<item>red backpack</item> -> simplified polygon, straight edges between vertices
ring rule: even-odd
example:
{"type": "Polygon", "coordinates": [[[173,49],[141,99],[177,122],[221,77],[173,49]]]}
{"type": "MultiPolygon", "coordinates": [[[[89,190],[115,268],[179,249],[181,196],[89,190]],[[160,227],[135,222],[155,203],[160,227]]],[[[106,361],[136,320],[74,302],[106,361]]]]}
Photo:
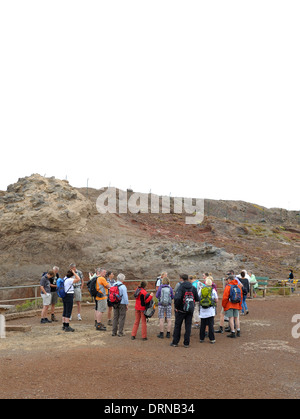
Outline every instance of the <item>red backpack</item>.
{"type": "Polygon", "coordinates": [[[116,306],[119,305],[122,298],[120,295],[119,291],[119,287],[123,284],[119,284],[117,285],[113,285],[109,290],[109,301],[116,306]]]}

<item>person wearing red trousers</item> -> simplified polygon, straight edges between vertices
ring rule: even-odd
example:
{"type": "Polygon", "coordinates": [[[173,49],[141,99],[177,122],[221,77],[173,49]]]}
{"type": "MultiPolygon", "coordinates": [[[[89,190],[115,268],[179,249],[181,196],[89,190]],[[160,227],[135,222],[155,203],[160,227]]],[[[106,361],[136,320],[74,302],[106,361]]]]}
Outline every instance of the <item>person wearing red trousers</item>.
{"type": "Polygon", "coordinates": [[[146,293],[147,282],[143,280],[136,290],[134,295],[136,299],[135,308],[135,320],[131,334],[131,340],[135,340],[137,332],[139,327],[140,321],[142,322],[142,340],[147,340],[147,327],[146,318],[144,314],[146,304],[150,302],[153,297],[153,293],[146,293]]]}

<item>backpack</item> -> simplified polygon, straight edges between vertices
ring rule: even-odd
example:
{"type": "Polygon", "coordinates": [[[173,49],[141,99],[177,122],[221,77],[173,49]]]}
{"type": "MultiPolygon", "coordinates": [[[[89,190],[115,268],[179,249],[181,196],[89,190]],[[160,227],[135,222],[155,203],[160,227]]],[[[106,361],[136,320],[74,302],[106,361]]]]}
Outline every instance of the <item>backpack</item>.
{"type": "Polygon", "coordinates": [[[162,306],[168,306],[172,303],[171,292],[169,285],[168,287],[162,287],[161,290],[161,294],[160,299],[159,301],[162,306]]]}
{"type": "Polygon", "coordinates": [[[87,287],[91,296],[94,297],[96,297],[97,296],[96,283],[98,277],[96,276],[92,277],[87,283],[87,287]]]}
{"type": "Polygon", "coordinates": [[[183,311],[185,312],[192,313],[194,312],[195,304],[194,295],[192,291],[185,291],[183,298],[183,311]]]}
{"type": "Polygon", "coordinates": [[[116,307],[119,305],[122,298],[120,295],[119,291],[119,287],[124,284],[120,284],[116,285],[113,285],[109,290],[109,298],[108,300],[116,307]]]}
{"type": "Polygon", "coordinates": [[[57,290],[58,297],[63,298],[65,298],[66,294],[65,289],[65,280],[68,278],[66,277],[62,278],[58,278],[57,283],[57,290]]]}
{"type": "Polygon", "coordinates": [[[212,298],[212,287],[206,286],[204,286],[201,291],[201,298],[200,303],[201,307],[206,308],[208,308],[214,305],[212,298]]]}
{"type": "Polygon", "coordinates": [[[230,284],[230,290],[229,301],[234,304],[236,303],[240,303],[241,301],[241,291],[237,284],[230,284]]]}
{"type": "Polygon", "coordinates": [[[147,320],[153,316],[155,312],[155,305],[153,299],[150,299],[152,300],[148,303],[146,303],[146,308],[144,312],[144,314],[147,319],[147,320]]]}
{"type": "Polygon", "coordinates": [[[139,287],[135,290],[134,297],[135,298],[137,298],[139,295],[141,291],[141,288],[139,287]]]}
{"type": "Polygon", "coordinates": [[[162,284],[162,280],[160,275],[159,278],[158,276],[155,283],[155,287],[160,286],[162,284]],[[159,282],[159,286],[158,284],[159,282]]]}

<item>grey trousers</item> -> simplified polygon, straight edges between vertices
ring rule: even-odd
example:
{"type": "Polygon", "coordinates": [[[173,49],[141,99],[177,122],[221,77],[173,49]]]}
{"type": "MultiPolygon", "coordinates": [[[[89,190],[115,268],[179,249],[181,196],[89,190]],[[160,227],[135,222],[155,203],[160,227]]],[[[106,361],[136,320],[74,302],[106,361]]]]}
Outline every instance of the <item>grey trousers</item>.
{"type": "Polygon", "coordinates": [[[126,317],[126,306],[125,304],[121,304],[116,308],[114,308],[113,326],[112,333],[116,334],[119,326],[119,333],[123,333],[124,326],[126,317]]]}

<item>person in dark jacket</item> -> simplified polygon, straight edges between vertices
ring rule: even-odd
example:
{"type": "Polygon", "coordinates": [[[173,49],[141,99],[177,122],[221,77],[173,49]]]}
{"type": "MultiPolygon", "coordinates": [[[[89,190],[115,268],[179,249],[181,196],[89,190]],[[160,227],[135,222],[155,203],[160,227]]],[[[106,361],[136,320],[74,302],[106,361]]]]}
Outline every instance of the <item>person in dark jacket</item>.
{"type": "Polygon", "coordinates": [[[142,339],[143,341],[147,340],[147,327],[146,318],[144,312],[146,308],[146,304],[150,302],[153,297],[153,293],[147,293],[146,291],[147,281],[142,281],[140,285],[135,292],[136,301],[135,306],[135,320],[131,334],[131,340],[135,340],[138,328],[141,320],[142,322],[142,339]]]}
{"type": "Polygon", "coordinates": [[[190,343],[191,328],[192,324],[193,314],[195,306],[195,302],[199,302],[199,297],[196,289],[188,279],[188,275],[184,274],[180,274],[180,278],[182,282],[175,294],[174,300],[175,314],[175,321],[172,344],[171,342],[170,346],[177,347],[180,340],[181,334],[181,329],[183,321],[185,321],[184,347],[188,348],[190,343]]]}
{"type": "Polygon", "coordinates": [[[247,314],[249,313],[246,301],[247,296],[250,290],[249,286],[249,282],[248,279],[247,279],[244,271],[242,271],[239,279],[243,286],[242,292],[243,296],[242,303],[242,308],[241,313],[243,314],[247,314]]]}

